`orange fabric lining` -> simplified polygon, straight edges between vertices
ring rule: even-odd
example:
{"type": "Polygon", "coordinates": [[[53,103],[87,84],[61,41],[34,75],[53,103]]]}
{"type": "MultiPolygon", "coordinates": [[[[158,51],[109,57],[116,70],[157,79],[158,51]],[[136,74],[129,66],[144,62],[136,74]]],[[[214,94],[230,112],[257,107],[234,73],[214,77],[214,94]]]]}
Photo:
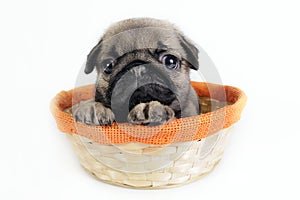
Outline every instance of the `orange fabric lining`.
{"type": "Polygon", "coordinates": [[[190,82],[199,96],[211,97],[218,100],[230,102],[231,104],[212,112],[196,116],[172,120],[172,121],[164,125],[148,127],[149,126],[133,125],[122,123],[113,123],[112,126],[90,126],[82,123],[76,122],[72,116],[63,111],[80,101],[89,99],[94,96],[94,85],[83,86],[72,90],[60,92],[51,102],[51,110],[60,131],[67,133],[71,133],[80,135],[90,139],[95,142],[102,144],[122,144],[132,142],[138,142],[148,144],[162,145],[177,142],[184,142],[201,139],[213,134],[222,129],[231,126],[240,119],[242,111],[246,103],[247,98],[243,91],[237,88],[229,86],[224,86],[215,84],[198,82],[190,82]]]}

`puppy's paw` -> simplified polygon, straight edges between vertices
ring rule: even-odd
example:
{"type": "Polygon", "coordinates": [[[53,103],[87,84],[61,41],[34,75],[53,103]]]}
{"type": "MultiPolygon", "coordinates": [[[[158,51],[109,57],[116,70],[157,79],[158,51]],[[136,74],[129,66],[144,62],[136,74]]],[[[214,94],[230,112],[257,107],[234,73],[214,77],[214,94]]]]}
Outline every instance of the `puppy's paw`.
{"type": "Polygon", "coordinates": [[[152,126],[164,124],[175,117],[175,114],[173,110],[168,106],[162,105],[160,102],[156,101],[152,101],[148,103],[141,103],[135,106],[130,112],[128,116],[129,123],[138,124],[148,125],[152,126]]]}
{"type": "Polygon", "coordinates": [[[93,125],[111,125],[115,118],[114,114],[111,110],[111,109],[106,107],[102,104],[98,102],[90,101],[82,101],[84,102],[80,102],[77,106],[73,108],[73,115],[76,121],[86,123],[84,124],[93,125]]]}

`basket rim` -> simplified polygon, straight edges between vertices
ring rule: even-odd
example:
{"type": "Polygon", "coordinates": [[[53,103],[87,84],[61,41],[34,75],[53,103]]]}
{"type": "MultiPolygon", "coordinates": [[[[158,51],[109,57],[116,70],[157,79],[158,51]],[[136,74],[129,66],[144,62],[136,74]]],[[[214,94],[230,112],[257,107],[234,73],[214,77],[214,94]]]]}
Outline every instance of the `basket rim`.
{"type": "Polygon", "coordinates": [[[222,129],[230,127],[240,119],[242,111],[247,101],[247,97],[245,93],[238,88],[231,86],[227,86],[204,82],[193,82],[192,80],[191,85],[199,96],[207,97],[222,101],[229,101],[231,104],[211,112],[190,117],[175,119],[168,123],[163,125],[150,127],[139,125],[134,125],[123,123],[114,123],[110,126],[91,126],[80,122],[76,122],[72,116],[64,111],[66,109],[79,102],[93,97],[95,84],[83,86],[66,91],[62,91],[55,96],[51,101],[50,108],[58,128],[61,132],[81,135],[97,143],[104,144],[122,144],[136,142],[148,144],[163,145],[178,142],[184,142],[202,139],[215,133],[222,129]],[[73,94],[76,90],[76,95],[73,94]]]}

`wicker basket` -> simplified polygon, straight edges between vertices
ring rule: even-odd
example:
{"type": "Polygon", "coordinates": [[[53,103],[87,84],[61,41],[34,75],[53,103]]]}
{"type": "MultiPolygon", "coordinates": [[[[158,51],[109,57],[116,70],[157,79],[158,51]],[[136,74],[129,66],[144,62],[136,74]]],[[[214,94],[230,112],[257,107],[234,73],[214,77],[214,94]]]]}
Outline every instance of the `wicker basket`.
{"type": "MultiPolygon", "coordinates": [[[[79,93],[80,96],[74,97],[74,91],[64,92],[60,93],[52,102],[52,110],[60,130],[67,133],[68,137],[72,143],[83,167],[91,174],[102,181],[119,186],[146,189],[152,189],[173,187],[188,183],[198,179],[211,171],[218,163],[222,157],[230,131],[232,126],[239,118],[246,101],[246,97],[244,93],[236,88],[226,86],[226,87],[204,83],[192,83],[197,92],[200,96],[201,116],[210,118],[209,129],[203,129],[204,125],[202,123],[204,118],[195,118],[199,126],[191,127],[190,132],[194,132],[191,137],[177,137],[170,142],[169,140],[159,140],[153,136],[134,138],[130,137],[120,140],[121,135],[120,130],[116,127],[105,128],[101,127],[94,127],[76,123],[70,118],[72,114],[69,108],[73,104],[88,98],[93,94],[92,89],[84,90],[86,94],[79,93]],[[111,138],[107,135],[99,135],[99,130],[106,133],[111,134],[115,133],[117,138],[111,138]],[[225,95],[225,99],[219,94],[222,88],[225,95]],[[98,131],[96,135],[95,130],[98,131]]],[[[150,127],[133,127],[128,125],[130,131],[147,132],[150,127]]],[[[174,124],[170,124],[171,128],[167,126],[167,131],[173,132],[172,127],[179,123],[183,126],[187,123],[177,120],[174,124]]],[[[182,128],[179,132],[185,132],[186,128],[182,128]]],[[[189,121],[193,121],[194,118],[190,118],[189,121]]]]}

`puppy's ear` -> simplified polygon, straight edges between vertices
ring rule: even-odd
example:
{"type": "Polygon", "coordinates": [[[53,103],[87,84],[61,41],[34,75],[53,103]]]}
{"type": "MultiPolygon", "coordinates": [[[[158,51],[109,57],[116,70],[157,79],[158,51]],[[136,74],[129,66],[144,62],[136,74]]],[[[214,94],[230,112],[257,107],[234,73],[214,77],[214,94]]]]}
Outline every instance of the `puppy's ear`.
{"type": "Polygon", "coordinates": [[[91,50],[87,57],[87,60],[84,72],[87,74],[91,73],[94,69],[97,63],[97,57],[99,54],[100,53],[102,40],[100,40],[98,44],[91,50]]]}
{"type": "Polygon", "coordinates": [[[195,69],[193,70],[198,70],[199,68],[198,55],[199,51],[193,43],[186,38],[181,34],[179,34],[180,43],[186,53],[187,57],[185,58],[188,63],[190,64],[190,68],[195,69]]]}

